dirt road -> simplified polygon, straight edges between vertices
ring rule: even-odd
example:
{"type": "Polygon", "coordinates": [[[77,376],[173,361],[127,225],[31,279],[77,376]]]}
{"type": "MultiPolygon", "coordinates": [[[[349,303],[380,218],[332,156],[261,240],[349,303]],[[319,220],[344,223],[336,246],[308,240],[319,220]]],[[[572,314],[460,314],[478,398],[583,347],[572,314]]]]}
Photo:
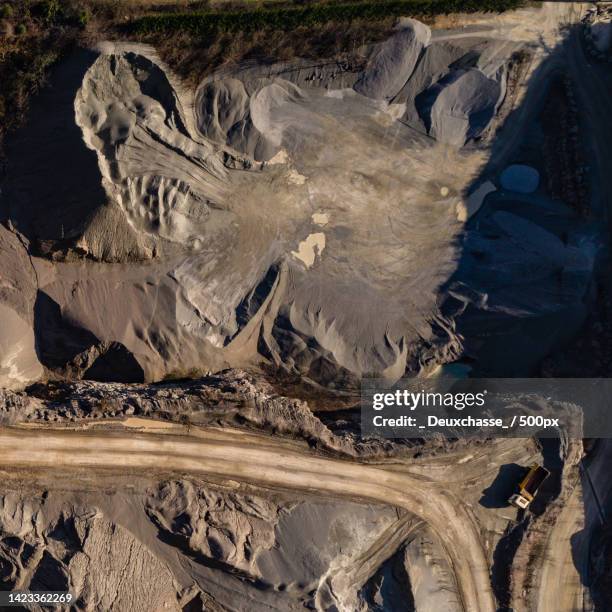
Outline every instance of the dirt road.
{"type": "Polygon", "coordinates": [[[84,468],[101,468],[120,471],[135,470],[202,473],[269,486],[324,493],[332,496],[372,500],[405,508],[427,522],[440,539],[453,569],[464,609],[473,612],[488,612],[496,609],[489,579],[489,567],[475,520],[468,508],[439,484],[409,472],[333,459],[322,458],[281,441],[229,429],[219,430],[208,429],[184,435],[97,430],[89,431],[6,428],[0,430],[0,467],[23,467],[29,470],[51,469],[66,471],[84,468]]]}
{"type": "Polygon", "coordinates": [[[551,610],[556,610],[560,612],[571,612],[590,609],[587,605],[588,595],[576,567],[573,554],[572,537],[584,528],[584,509],[579,485],[574,490],[558,517],[549,535],[543,556],[544,562],[541,569],[536,610],[540,612],[547,612],[551,610]]]}
{"type": "Polygon", "coordinates": [[[609,466],[612,459],[612,440],[600,440],[596,452],[583,463],[581,471],[582,478],[565,505],[548,536],[538,590],[537,611],[544,612],[554,609],[564,612],[573,612],[579,610],[594,610],[594,605],[588,588],[591,582],[590,572],[591,560],[591,543],[601,523],[608,520],[610,500],[612,499],[612,488],[609,477],[609,466]]]}
{"type": "MultiPolygon", "coordinates": [[[[612,459],[612,444],[603,439],[595,455],[589,463],[589,477],[583,472],[582,487],[577,487],[555,524],[549,536],[539,585],[537,609],[543,612],[552,609],[571,611],[593,609],[587,589],[590,543],[595,526],[600,522],[602,509],[598,507],[610,495],[609,466],[612,459]]],[[[612,122],[610,115],[611,82],[606,74],[608,68],[587,57],[582,41],[580,30],[576,28],[571,32],[567,52],[567,62],[577,95],[584,128],[589,132],[592,145],[591,168],[598,206],[594,212],[609,224],[612,210],[612,177],[608,168],[612,153],[612,122]]]]}

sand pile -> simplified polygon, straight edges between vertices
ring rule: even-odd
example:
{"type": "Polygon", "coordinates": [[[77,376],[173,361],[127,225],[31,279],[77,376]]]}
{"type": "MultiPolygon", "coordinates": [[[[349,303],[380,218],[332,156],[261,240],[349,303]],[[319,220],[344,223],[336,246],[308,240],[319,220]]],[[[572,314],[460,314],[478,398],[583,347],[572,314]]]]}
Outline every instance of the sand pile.
{"type": "Polygon", "coordinates": [[[428,133],[438,140],[452,145],[461,146],[469,140],[476,138],[488,127],[495,114],[497,103],[500,101],[502,90],[498,81],[488,78],[478,69],[454,71],[421,94],[418,103],[419,114],[427,127],[428,133]]]}
{"type": "Polygon", "coordinates": [[[259,116],[270,108],[277,124],[279,120],[273,108],[285,96],[300,96],[297,90],[288,90],[287,80],[303,89],[316,89],[344,95],[349,88],[370,99],[388,103],[395,107],[398,119],[442,142],[458,146],[478,137],[489,127],[505,94],[507,65],[511,55],[521,44],[509,44],[505,41],[471,37],[437,41],[427,26],[412,19],[400,21],[397,32],[388,40],[363,51],[364,55],[346,63],[324,62],[317,64],[296,61],[294,65],[255,66],[217,75],[207,79],[198,90],[196,97],[197,126],[207,137],[226,144],[258,161],[269,160],[279,152],[278,135],[270,133],[270,121],[262,117],[260,126],[255,125],[259,116]],[[280,88],[263,91],[271,83],[277,84],[280,88]]]}
{"type": "Polygon", "coordinates": [[[370,578],[362,589],[360,596],[374,609],[405,610],[403,609],[458,611],[462,608],[455,584],[452,570],[434,534],[425,527],[412,532],[396,553],[386,560],[370,578]]]}
{"type": "Polygon", "coordinates": [[[37,379],[43,374],[36,352],[33,324],[34,316],[33,308],[36,295],[36,277],[32,266],[23,246],[17,237],[0,225],[0,249],[3,265],[0,274],[0,320],[2,324],[0,328],[0,387],[17,388],[37,379]]]}
{"type": "MultiPolygon", "coordinates": [[[[392,379],[424,367],[431,361],[451,361],[465,344],[455,320],[473,315],[519,319],[574,308],[586,287],[592,256],[579,261],[578,238],[552,250],[556,261],[543,260],[535,242],[520,237],[551,235],[554,245],[574,222],[562,207],[543,203],[558,220],[552,226],[531,207],[516,205],[511,218],[489,205],[491,183],[475,181],[484,153],[460,148],[489,129],[505,91],[507,65],[515,43],[459,34],[432,35],[424,25],[407,19],[389,41],[361,51],[350,61],[249,66],[211,76],[194,92],[184,91],[150,48],[106,43],[94,52],[78,54],[57,69],[58,88],[45,93],[42,100],[57,112],[35,106],[33,122],[13,141],[9,179],[2,192],[1,213],[30,240],[33,252],[66,262],[35,258],[38,277],[34,330],[38,358],[45,366],[69,375],[111,380],[119,375],[115,362],[136,381],[258,363],[263,359],[321,382],[347,381],[372,373],[392,379]],[[555,286],[558,267],[571,269],[572,290],[555,286]],[[512,271],[503,289],[497,285],[500,272],[512,271]],[[477,216],[480,221],[464,236],[464,223],[477,216]],[[65,130],[65,139],[53,138],[59,129],[65,130]],[[487,236],[495,231],[494,249],[487,236]]],[[[4,351],[12,365],[18,341],[7,335],[4,351]]]]}
{"type": "Polygon", "coordinates": [[[225,142],[233,148],[257,161],[267,161],[273,158],[280,150],[282,138],[282,128],[275,116],[278,108],[288,101],[299,98],[299,89],[289,82],[279,79],[262,87],[251,95],[247,94],[246,85],[241,81],[232,77],[220,80],[213,79],[204,83],[198,90],[196,100],[197,124],[201,132],[213,141],[225,142]]]}
{"type": "Polygon", "coordinates": [[[428,45],[431,35],[429,28],[420,22],[410,19],[401,22],[397,33],[377,47],[370,57],[361,77],[355,85],[355,90],[362,95],[376,99],[391,100],[395,97],[410,77],[416,65],[423,48],[428,45]]]}
{"type": "MultiPolygon", "coordinates": [[[[396,508],[275,493],[254,494],[244,490],[216,489],[195,479],[146,482],[133,476],[118,491],[118,482],[101,480],[113,494],[95,492],[91,486],[77,493],[51,490],[37,495],[8,490],[0,490],[0,556],[8,588],[71,590],[84,609],[159,610],[217,610],[226,609],[262,612],[278,609],[293,611],[314,609],[322,584],[344,564],[355,565],[370,549],[381,550],[372,563],[382,562],[400,544],[388,536],[402,523],[396,508]],[[29,556],[29,564],[22,562],[22,550],[40,552],[29,556]]],[[[358,591],[367,574],[348,586],[358,591]]]]}
{"type": "Polygon", "coordinates": [[[146,57],[128,52],[103,54],[87,72],[75,101],[76,121],[82,130],[85,144],[97,153],[104,188],[110,202],[121,209],[129,224],[152,250],[156,247],[155,239],[162,239],[191,247],[202,239],[206,222],[211,213],[211,205],[219,204],[223,200],[224,170],[220,158],[209,144],[195,141],[188,131],[179,99],[162,69],[146,57]]]}
{"type": "Polygon", "coordinates": [[[254,125],[250,114],[250,99],[242,82],[237,79],[229,78],[224,80],[212,80],[204,84],[198,91],[196,102],[196,108],[198,112],[198,127],[201,132],[216,142],[225,142],[234,148],[258,161],[271,159],[277,151],[272,143],[267,140],[257,129],[254,125]]]}
{"type": "Polygon", "coordinates": [[[447,40],[443,37],[435,38],[424,50],[414,71],[393,102],[407,104],[403,120],[415,128],[424,131],[441,142],[456,146],[462,146],[467,142],[480,137],[491,124],[506,92],[507,64],[512,53],[519,45],[508,45],[505,41],[458,37],[447,40]]]}

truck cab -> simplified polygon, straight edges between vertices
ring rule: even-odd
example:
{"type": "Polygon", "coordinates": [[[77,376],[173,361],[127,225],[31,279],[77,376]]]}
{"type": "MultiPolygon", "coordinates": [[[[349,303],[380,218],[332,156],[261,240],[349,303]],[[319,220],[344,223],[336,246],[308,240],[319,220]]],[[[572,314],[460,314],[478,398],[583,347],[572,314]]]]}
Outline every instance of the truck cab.
{"type": "Polygon", "coordinates": [[[549,470],[537,464],[533,464],[524,478],[519,484],[519,492],[514,494],[509,498],[508,503],[522,509],[528,508],[541,484],[546,480],[550,474],[549,470]]]}

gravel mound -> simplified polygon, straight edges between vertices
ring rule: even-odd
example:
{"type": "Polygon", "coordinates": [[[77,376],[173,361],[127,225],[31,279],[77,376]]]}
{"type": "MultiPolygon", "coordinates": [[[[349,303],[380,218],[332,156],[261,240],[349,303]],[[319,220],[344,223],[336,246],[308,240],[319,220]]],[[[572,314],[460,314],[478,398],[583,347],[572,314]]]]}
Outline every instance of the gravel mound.
{"type": "Polygon", "coordinates": [[[441,142],[457,146],[461,146],[469,140],[477,138],[490,123],[494,116],[501,93],[500,83],[487,77],[479,69],[473,69],[454,71],[421,94],[417,103],[419,113],[428,129],[428,133],[441,142]]]}
{"type": "Polygon", "coordinates": [[[428,44],[432,33],[429,28],[420,22],[410,19],[405,19],[400,25],[398,32],[389,39],[377,47],[369,61],[360,79],[355,85],[355,90],[362,95],[379,100],[390,100],[395,97],[410,77],[416,65],[423,48],[428,44]]]}

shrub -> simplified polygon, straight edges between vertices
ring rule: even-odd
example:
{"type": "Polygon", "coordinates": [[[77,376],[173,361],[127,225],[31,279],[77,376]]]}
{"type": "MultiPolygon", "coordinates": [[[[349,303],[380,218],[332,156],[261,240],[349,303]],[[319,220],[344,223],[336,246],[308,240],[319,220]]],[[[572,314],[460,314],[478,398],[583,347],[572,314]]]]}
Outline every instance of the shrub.
{"type": "Polygon", "coordinates": [[[27,26],[23,23],[21,23],[16,26],[15,30],[15,34],[19,36],[20,36],[24,35],[27,31],[27,26]]]}
{"type": "Polygon", "coordinates": [[[0,19],[8,19],[12,17],[14,10],[13,12],[13,7],[9,4],[3,4],[1,5],[0,6],[0,19]]]}
{"type": "Polygon", "coordinates": [[[46,22],[51,22],[55,21],[59,14],[61,10],[58,0],[44,0],[40,4],[36,6],[36,13],[46,22]]]}
{"type": "Polygon", "coordinates": [[[85,28],[88,23],[90,19],[90,15],[88,11],[87,10],[83,10],[81,11],[80,11],[77,17],[77,23],[80,28],[85,28]]]}

